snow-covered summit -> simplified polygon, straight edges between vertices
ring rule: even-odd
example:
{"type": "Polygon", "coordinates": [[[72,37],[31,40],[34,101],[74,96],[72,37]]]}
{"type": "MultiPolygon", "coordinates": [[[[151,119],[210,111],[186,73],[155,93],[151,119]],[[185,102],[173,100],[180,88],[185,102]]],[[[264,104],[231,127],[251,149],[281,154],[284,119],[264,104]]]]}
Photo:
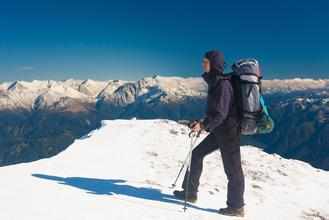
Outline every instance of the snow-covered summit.
{"type": "MultiPolygon", "coordinates": [[[[1,209],[0,219],[46,219],[50,220],[87,219],[130,219],[199,219],[238,219],[221,216],[215,212],[219,208],[225,206],[226,192],[226,179],[220,158],[220,153],[215,152],[204,161],[204,173],[201,180],[200,198],[196,204],[190,206],[185,214],[182,209],[182,202],[174,199],[169,188],[188,151],[189,146],[188,131],[186,127],[175,122],[166,120],[116,120],[112,121],[103,121],[102,127],[77,140],[66,150],[54,157],[30,163],[21,164],[0,168],[0,174],[3,178],[0,182],[1,209]]],[[[284,159],[275,154],[270,155],[253,146],[243,146],[242,151],[243,167],[246,178],[246,219],[256,220],[299,219],[329,219],[329,172],[316,169],[304,162],[284,159]]]]}

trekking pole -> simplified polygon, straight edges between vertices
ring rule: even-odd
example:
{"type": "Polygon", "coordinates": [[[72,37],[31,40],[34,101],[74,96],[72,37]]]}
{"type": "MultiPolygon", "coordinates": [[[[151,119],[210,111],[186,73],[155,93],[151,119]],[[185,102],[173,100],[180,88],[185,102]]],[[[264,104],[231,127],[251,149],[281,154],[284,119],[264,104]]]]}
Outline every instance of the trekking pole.
{"type": "Polygon", "coordinates": [[[184,213],[187,209],[187,199],[189,191],[190,173],[191,160],[192,154],[193,149],[197,139],[198,139],[201,133],[201,130],[196,134],[192,131],[189,135],[191,139],[190,147],[190,151],[188,155],[188,163],[187,172],[187,176],[185,184],[185,194],[184,209],[184,213]],[[195,138],[193,142],[193,136],[192,136],[193,134],[195,138]]]}
{"type": "Polygon", "coordinates": [[[174,182],[171,186],[170,188],[172,189],[176,187],[176,184],[185,166],[185,164],[186,164],[189,157],[189,156],[188,154],[182,165],[177,176],[174,181],[174,182]]]}
{"type": "MultiPolygon", "coordinates": [[[[191,148],[189,152],[186,157],[186,158],[183,163],[179,171],[177,176],[174,181],[174,182],[171,186],[170,188],[172,189],[176,187],[176,184],[178,180],[181,175],[182,172],[188,161],[190,157],[191,152],[191,148]]],[[[196,141],[199,136],[197,136],[193,141],[193,145],[194,145],[196,141]]],[[[190,131],[189,136],[191,138],[191,142],[193,137],[192,135],[192,131],[191,133],[190,131]]]]}

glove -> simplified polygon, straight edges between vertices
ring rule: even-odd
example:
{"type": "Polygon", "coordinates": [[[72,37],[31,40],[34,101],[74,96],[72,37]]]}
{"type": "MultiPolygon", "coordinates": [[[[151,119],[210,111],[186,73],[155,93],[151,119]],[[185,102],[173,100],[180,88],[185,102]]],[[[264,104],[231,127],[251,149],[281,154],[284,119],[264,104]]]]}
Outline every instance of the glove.
{"type": "Polygon", "coordinates": [[[200,121],[196,121],[190,124],[192,125],[189,127],[192,131],[192,132],[199,133],[203,130],[205,129],[205,128],[204,124],[200,121]]]}
{"type": "Polygon", "coordinates": [[[193,120],[195,121],[192,121],[188,123],[188,127],[191,129],[198,123],[200,122],[197,120],[193,120]]]}

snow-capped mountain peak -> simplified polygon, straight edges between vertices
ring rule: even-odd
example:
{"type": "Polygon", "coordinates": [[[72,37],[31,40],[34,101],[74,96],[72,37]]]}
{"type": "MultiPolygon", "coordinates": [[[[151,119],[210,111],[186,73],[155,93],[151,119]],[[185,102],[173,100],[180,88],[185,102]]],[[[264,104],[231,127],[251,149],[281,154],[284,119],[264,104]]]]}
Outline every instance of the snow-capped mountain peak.
{"type": "MultiPolygon", "coordinates": [[[[206,96],[207,86],[205,82],[199,77],[191,77],[187,78],[177,77],[169,77],[156,76],[152,77],[146,77],[140,80],[134,81],[110,80],[111,81],[81,80],[70,79],[61,81],[55,81],[51,80],[45,81],[35,80],[30,82],[24,81],[17,81],[10,83],[4,83],[0,84],[0,109],[20,109],[31,110],[36,103],[40,103],[41,99],[48,103],[55,103],[51,100],[57,100],[63,97],[78,99],[82,102],[86,100],[96,103],[99,101],[104,102],[111,103],[117,106],[127,106],[133,103],[152,103],[156,102],[161,103],[179,103],[190,97],[201,99],[206,96]]],[[[264,80],[263,83],[264,90],[267,94],[277,92],[286,92],[322,89],[329,89],[329,80],[321,79],[317,80],[311,79],[297,79],[277,80],[264,80]]]]}

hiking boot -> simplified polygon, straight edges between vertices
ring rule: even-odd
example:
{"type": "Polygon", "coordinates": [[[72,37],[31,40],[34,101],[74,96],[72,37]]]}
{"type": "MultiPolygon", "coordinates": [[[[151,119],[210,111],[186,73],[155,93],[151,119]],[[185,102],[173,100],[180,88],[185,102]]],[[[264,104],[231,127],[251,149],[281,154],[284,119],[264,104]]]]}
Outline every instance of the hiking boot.
{"type": "Polygon", "coordinates": [[[220,214],[229,216],[244,217],[244,209],[243,207],[239,208],[236,208],[228,207],[226,208],[222,208],[218,211],[219,213],[220,214]]]}
{"type": "MultiPolygon", "coordinates": [[[[181,191],[175,190],[173,193],[176,198],[180,200],[185,200],[185,191],[183,190],[181,191]]],[[[187,197],[186,198],[188,202],[195,203],[197,200],[197,194],[195,193],[188,193],[187,197]]]]}

